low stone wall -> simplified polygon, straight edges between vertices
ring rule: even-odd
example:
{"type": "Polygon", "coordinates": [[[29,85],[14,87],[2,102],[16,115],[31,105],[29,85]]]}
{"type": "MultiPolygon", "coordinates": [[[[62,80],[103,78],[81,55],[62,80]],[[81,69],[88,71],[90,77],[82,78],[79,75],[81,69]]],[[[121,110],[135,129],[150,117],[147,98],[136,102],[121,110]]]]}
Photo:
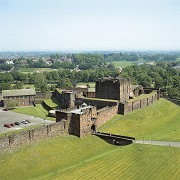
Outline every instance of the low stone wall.
{"type": "Polygon", "coordinates": [[[148,95],[150,96],[136,100],[133,100],[128,102],[120,103],[119,106],[119,113],[124,115],[128,113],[138,109],[143,108],[152,104],[157,101],[158,97],[157,92],[154,92],[150,94],[148,95]]]}
{"type": "Polygon", "coordinates": [[[118,113],[118,105],[110,107],[106,107],[97,111],[96,121],[95,122],[95,126],[98,127],[110,120],[110,119],[118,113]]]}
{"type": "Polygon", "coordinates": [[[176,99],[166,98],[168,100],[179,106],[180,106],[180,99],[176,99]]]}
{"type": "Polygon", "coordinates": [[[118,103],[118,99],[117,101],[115,100],[113,101],[105,99],[89,98],[76,98],[76,100],[75,104],[78,105],[84,103],[88,104],[87,105],[91,104],[90,105],[98,107],[96,108],[98,109],[103,108],[109,106],[109,107],[116,106],[118,103]]]}
{"type": "Polygon", "coordinates": [[[13,147],[17,147],[29,144],[30,142],[39,140],[44,139],[48,137],[52,137],[65,134],[68,134],[68,126],[69,126],[66,121],[63,121],[43,126],[33,129],[31,129],[24,131],[20,132],[11,134],[12,135],[5,136],[0,138],[0,150],[3,150],[7,148],[13,147]]]}
{"type": "Polygon", "coordinates": [[[52,97],[53,93],[54,92],[45,92],[47,93],[40,92],[36,92],[35,100],[36,99],[50,99],[52,97]]]}
{"type": "Polygon", "coordinates": [[[135,139],[134,137],[124,136],[112,134],[99,132],[96,132],[92,134],[95,135],[109,143],[114,145],[121,146],[128,145],[132,143],[135,139]]]}
{"type": "Polygon", "coordinates": [[[45,92],[47,93],[40,92],[36,92],[36,97],[35,95],[34,102],[37,104],[41,104],[44,100],[45,99],[50,99],[54,94],[54,92],[45,92]]]}

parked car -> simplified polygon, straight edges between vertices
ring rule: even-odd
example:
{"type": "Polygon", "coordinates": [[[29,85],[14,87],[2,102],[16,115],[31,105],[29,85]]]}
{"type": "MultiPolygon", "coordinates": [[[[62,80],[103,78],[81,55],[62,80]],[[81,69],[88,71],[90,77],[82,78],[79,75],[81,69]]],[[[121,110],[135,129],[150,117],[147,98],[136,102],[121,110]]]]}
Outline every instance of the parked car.
{"type": "Polygon", "coordinates": [[[13,123],[16,125],[20,125],[20,123],[18,122],[13,123]]]}
{"type": "Polygon", "coordinates": [[[27,124],[28,124],[27,120],[24,120],[20,123],[27,124]]]}
{"type": "Polygon", "coordinates": [[[4,127],[11,128],[11,125],[9,124],[4,124],[4,127]]]}
{"type": "Polygon", "coordinates": [[[14,127],[16,125],[13,123],[11,123],[10,126],[14,127]]]}
{"type": "Polygon", "coordinates": [[[8,109],[6,108],[4,108],[3,111],[8,111],[8,109]]]}
{"type": "Polygon", "coordinates": [[[30,120],[25,120],[29,123],[30,123],[30,120]]]}

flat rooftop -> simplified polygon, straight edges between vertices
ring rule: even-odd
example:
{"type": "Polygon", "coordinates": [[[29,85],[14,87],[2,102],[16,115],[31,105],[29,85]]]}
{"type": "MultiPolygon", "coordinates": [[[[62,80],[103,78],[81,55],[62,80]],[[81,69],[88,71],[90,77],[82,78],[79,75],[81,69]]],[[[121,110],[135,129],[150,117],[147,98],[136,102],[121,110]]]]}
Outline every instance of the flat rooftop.
{"type": "Polygon", "coordinates": [[[83,110],[84,110],[94,107],[92,106],[89,105],[76,109],[68,111],[66,111],[66,113],[70,113],[79,114],[83,114],[83,110]]]}

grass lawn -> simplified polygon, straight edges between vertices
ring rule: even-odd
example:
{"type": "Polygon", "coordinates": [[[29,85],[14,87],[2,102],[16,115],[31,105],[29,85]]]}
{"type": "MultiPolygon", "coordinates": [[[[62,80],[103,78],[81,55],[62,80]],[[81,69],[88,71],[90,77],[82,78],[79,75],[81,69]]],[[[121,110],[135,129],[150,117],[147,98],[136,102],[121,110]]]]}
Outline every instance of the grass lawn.
{"type": "Polygon", "coordinates": [[[77,84],[77,85],[82,86],[84,86],[88,84],[90,85],[90,88],[94,88],[95,86],[95,82],[80,82],[78,83],[77,84]]]}
{"type": "Polygon", "coordinates": [[[63,180],[70,179],[113,179],[143,179],[156,179],[160,180],[169,179],[178,179],[179,175],[178,169],[180,154],[180,148],[133,144],[128,146],[120,147],[111,145],[95,136],[88,136],[82,139],[71,136],[60,136],[62,137],[51,138],[38,142],[32,144],[15,151],[10,150],[10,152],[0,153],[1,162],[0,165],[0,171],[1,179],[42,179],[59,179],[63,180]]]}
{"type": "Polygon", "coordinates": [[[134,62],[136,61],[113,61],[115,62],[111,62],[114,64],[115,68],[120,68],[118,67],[124,68],[128,66],[134,65],[134,62]]]}
{"type": "Polygon", "coordinates": [[[21,68],[20,67],[19,72],[27,74],[29,73],[38,72],[49,71],[53,71],[57,69],[47,68],[21,68]]]}
{"type": "Polygon", "coordinates": [[[137,139],[141,140],[144,138],[150,140],[165,140],[180,141],[180,127],[180,114],[180,107],[164,99],[160,99],[160,100],[155,103],[155,104],[150,106],[143,109],[140,109],[130,113],[124,116],[122,115],[117,115],[114,117],[109,121],[98,129],[98,131],[107,132],[118,134],[127,135],[135,137],[137,139]]]}
{"type": "Polygon", "coordinates": [[[34,84],[27,84],[23,85],[23,88],[26,88],[24,89],[29,88],[35,88],[34,84]]]}
{"type": "Polygon", "coordinates": [[[45,99],[44,101],[49,107],[54,108],[58,108],[56,107],[60,106],[60,102],[54,97],[51,97],[51,99],[45,99]]]}
{"type": "Polygon", "coordinates": [[[45,118],[49,120],[55,121],[55,118],[51,117],[47,117],[48,113],[48,112],[47,110],[43,108],[41,104],[37,104],[36,107],[30,106],[32,107],[22,107],[14,109],[11,111],[15,112],[28,115],[33,116],[39,117],[40,118],[45,119],[45,118]]]}

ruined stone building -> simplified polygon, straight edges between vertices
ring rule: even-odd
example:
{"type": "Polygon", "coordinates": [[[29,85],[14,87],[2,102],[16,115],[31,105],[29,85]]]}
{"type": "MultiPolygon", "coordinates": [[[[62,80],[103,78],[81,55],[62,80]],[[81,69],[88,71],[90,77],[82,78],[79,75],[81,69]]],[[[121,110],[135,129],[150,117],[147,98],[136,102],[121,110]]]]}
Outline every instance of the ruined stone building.
{"type": "Polygon", "coordinates": [[[132,91],[132,87],[130,79],[126,78],[101,78],[96,81],[96,93],[95,97],[97,98],[106,99],[118,100],[123,101],[128,100],[130,98],[130,94],[132,91]]]}
{"type": "Polygon", "coordinates": [[[107,122],[111,118],[118,113],[123,115],[127,113],[143,107],[148,106],[153,103],[158,99],[157,91],[148,90],[149,95],[147,97],[145,96],[139,97],[144,91],[142,86],[136,85],[132,85],[130,79],[126,78],[101,78],[96,81],[95,96],[96,98],[81,97],[77,97],[75,92],[62,92],[58,95],[57,91],[57,97],[59,97],[64,104],[66,109],[62,109],[56,112],[56,122],[62,121],[66,121],[69,126],[68,132],[79,137],[84,136],[96,130],[96,128],[107,122]]]}

